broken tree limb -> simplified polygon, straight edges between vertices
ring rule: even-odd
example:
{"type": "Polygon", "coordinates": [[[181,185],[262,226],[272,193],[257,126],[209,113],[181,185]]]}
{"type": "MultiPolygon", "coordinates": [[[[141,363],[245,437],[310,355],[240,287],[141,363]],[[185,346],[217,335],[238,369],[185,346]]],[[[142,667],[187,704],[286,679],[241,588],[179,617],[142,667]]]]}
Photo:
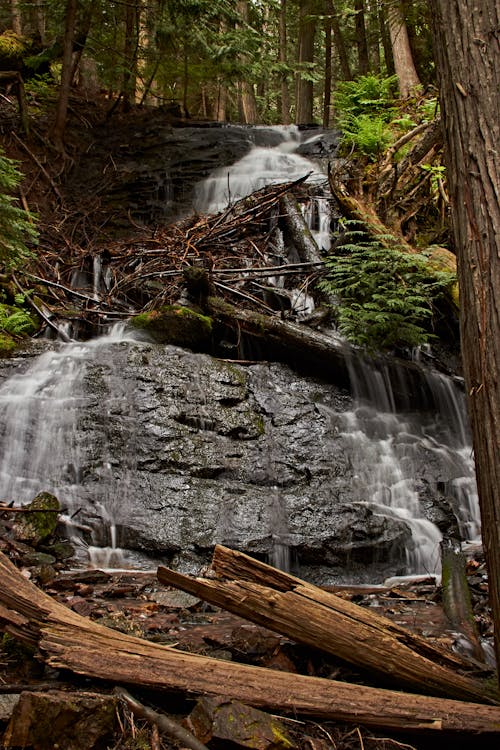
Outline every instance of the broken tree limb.
{"type": "Polygon", "coordinates": [[[452,628],[462,635],[473,657],[481,662],[485,661],[483,651],[474,617],[469,586],[467,581],[465,556],[461,550],[459,542],[453,539],[446,539],[441,544],[442,570],[442,595],[444,611],[452,628]]]}
{"type": "Polygon", "coordinates": [[[323,259],[316,242],[304,219],[296,198],[292,194],[285,193],[280,199],[281,216],[284,222],[289,237],[296,249],[302,262],[317,263],[321,263],[323,259]]]}
{"type": "Polygon", "coordinates": [[[456,733],[483,733],[500,735],[500,707],[403,693],[233,663],[180,651],[106,628],[77,614],[51,598],[25,579],[4,554],[0,553],[0,624],[5,631],[12,632],[11,621],[15,622],[15,636],[33,643],[33,635],[47,664],[93,678],[166,691],[182,691],[190,695],[224,695],[270,711],[312,716],[323,719],[359,723],[372,727],[389,728],[407,731],[437,731],[456,733]],[[25,627],[22,621],[23,616],[29,622],[25,627]]]}
{"type": "Polygon", "coordinates": [[[367,669],[400,685],[422,692],[469,700],[491,702],[492,697],[488,687],[458,671],[471,669],[471,665],[459,657],[429,644],[425,640],[385,618],[313,585],[254,560],[248,556],[218,545],[215,550],[213,567],[217,573],[224,571],[225,580],[192,578],[163,567],[158,568],[157,576],[160,582],[174,586],[204,599],[209,602],[307,645],[323,650],[359,667],[367,669]],[[227,576],[228,564],[232,572],[227,576]]]}

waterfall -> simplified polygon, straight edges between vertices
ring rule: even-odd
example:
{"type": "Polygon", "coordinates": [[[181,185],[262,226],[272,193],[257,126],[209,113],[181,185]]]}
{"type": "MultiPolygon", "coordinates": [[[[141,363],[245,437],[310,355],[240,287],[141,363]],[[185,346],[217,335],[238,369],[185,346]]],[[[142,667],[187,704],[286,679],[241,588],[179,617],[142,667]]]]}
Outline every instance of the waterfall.
{"type": "MultiPolygon", "coordinates": [[[[0,386],[0,443],[2,447],[0,466],[0,496],[4,501],[29,502],[39,491],[48,491],[57,496],[64,509],[70,535],[77,534],[79,508],[86,503],[82,490],[82,467],[85,463],[85,454],[95,447],[82,444],[78,436],[78,425],[84,419],[93,395],[86,382],[88,362],[98,362],[106,369],[106,351],[124,341],[137,341],[137,335],[118,323],[108,334],[86,343],[59,344],[34,359],[28,369],[13,376],[0,386]]],[[[101,566],[106,559],[116,567],[123,557],[118,547],[113,520],[113,503],[119,498],[125,503],[127,492],[126,472],[122,474],[119,484],[114,482],[112,464],[117,458],[104,453],[101,457],[100,480],[108,482],[107,502],[94,510],[97,520],[94,529],[84,528],[93,536],[94,544],[86,545],[78,535],[74,539],[80,551],[101,566]]],[[[111,366],[108,378],[110,396],[107,403],[102,405],[104,430],[111,425],[114,413],[120,412],[123,426],[123,413],[130,409],[128,392],[120,392],[119,376],[113,375],[111,366]]]]}
{"type": "Polygon", "coordinates": [[[341,431],[351,450],[351,459],[357,473],[358,487],[358,502],[367,504],[376,512],[386,516],[401,518],[410,528],[413,542],[406,550],[407,573],[440,573],[440,543],[443,537],[435,524],[425,518],[423,504],[418,491],[416,477],[423,472],[417,470],[416,459],[422,450],[443,474],[454,476],[445,486],[447,499],[455,514],[463,540],[476,540],[480,532],[479,506],[474,475],[470,438],[465,419],[465,403],[463,394],[451,378],[433,371],[426,371],[425,378],[433,400],[433,410],[418,415],[397,413],[390,380],[383,369],[377,369],[359,357],[347,356],[353,394],[355,398],[353,410],[341,415],[341,431]]]}
{"type": "Polygon", "coordinates": [[[319,185],[325,183],[327,177],[318,170],[311,161],[295,153],[300,144],[298,128],[293,127],[276,127],[276,132],[280,133],[283,140],[276,146],[267,148],[256,145],[241,159],[229,167],[222,167],[215,169],[208,178],[198,185],[195,191],[194,204],[195,210],[201,213],[216,213],[265,186],[294,181],[309,174],[308,183],[319,185]]]}

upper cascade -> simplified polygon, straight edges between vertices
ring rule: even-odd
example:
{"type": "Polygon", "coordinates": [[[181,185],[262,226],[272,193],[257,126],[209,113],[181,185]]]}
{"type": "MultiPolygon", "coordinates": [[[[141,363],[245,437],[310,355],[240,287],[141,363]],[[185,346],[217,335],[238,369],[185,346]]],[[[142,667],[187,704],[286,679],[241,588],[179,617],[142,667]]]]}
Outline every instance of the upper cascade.
{"type": "MultiPolygon", "coordinates": [[[[247,196],[265,186],[293,181],[308,175],[307,182],[320,185],[326,181],[326,176],[313,162],[296,152],[301,145],[301,134],[296,126],[282,126],[272,129],[283,139],[277,145],[269,146],[254,145],[248,153],[232,165],[217,168],[194,189],[194,209],[201,213],[216,213],[223,210],[229,205],[247,196]]],[[[304,142],[317,140],[316,135],[304,142]]]]}

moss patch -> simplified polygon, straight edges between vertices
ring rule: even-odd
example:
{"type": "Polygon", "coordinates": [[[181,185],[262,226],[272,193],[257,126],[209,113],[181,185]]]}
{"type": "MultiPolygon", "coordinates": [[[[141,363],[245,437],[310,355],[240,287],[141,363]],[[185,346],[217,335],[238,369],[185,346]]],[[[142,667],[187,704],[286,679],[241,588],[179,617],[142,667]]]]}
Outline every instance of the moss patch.
{"type": "Polygon", "coordinates": [[[136,328],[144,330],[158,343],[169,344],[185,347],[197,351],[208,351],[211,343],[212,325],[211,318],[196,312],[189,308],[181,306],[174,305],[164,307],[155,311],[140,314],[131,320],[131,325],[136,328]]]}

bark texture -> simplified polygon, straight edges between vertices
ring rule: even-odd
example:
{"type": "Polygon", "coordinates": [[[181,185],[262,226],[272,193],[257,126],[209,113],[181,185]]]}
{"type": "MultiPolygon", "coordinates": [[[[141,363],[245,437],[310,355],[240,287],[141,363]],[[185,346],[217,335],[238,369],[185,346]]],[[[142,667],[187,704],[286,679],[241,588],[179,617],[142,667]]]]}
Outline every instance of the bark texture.
{"type": "Polygon", "coordinates": [[[468,393],[482,522],[482,532],[489,574],[490,597],[495,625],[497,663],[500,664],[500,315],[500,211],[499,192],[500,92],[499,43],[500,9],[497,0],[430,0],[433,22],[434,45],[440,84],[448,181],[452,213],[453,230],[457,252],[461,302],[461,335],[466,385],[468,393]]]}
{"type": "Polygon", "coordinates": [[[270,710],[385,728],[398,728],[404,731],[500,734],[500,707],[396,692],[229,662],[180,651],[109,629],[77,614],[49,597],[24,578],[4,555],[0,552],[0,626],[8,632],[40,648],[47,664],[91,677],[163,691],[180,690],[187,694],[224,695],[270,710]]]}
{"type": "Polygon", "coordinates": [[[392,2],[387,8],[389,30],[395,70],[398,80],[400,93],[402,98],[406,98],[421,84],[414,64],[412,53],[409,41],[408,32],[403,12],[399,2],[392,2]]]}
{"type": "Polygon", "coordinates": [[[218,545],[214,555],[214,569],[228,579],[224,581],[189,577],[163,567],[158,568],[158,579],[163,583],[175,586],[277,632],[287,635],[294,640],[325,651],[363,668],[373,671],[395,683],[418,691],[462,699],[488,702],[490,698],[483,684],[459,673],[467,664],[459,658],[435,647],[389,620],[304,581],[259,562],[244,554],[218,545]]]}

